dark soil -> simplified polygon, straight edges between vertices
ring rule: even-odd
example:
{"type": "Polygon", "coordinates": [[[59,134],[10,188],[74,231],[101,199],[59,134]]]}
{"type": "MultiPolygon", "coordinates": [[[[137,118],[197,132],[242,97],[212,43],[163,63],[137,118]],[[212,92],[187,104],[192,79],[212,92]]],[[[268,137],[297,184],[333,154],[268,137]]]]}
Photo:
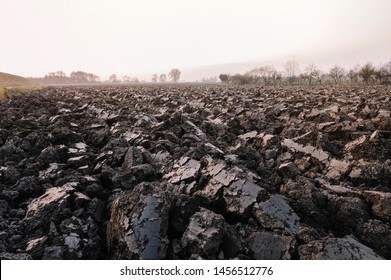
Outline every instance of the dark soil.
{"type": "Polygon", "coordinates": [[[258,87],[238,87],[211,85],[146,86],[88,87],[68,87],[48,88],[0,101],[0,259],[382,259],[391,259],[391,90],[387,86],[293,87],[272,88],[258,87]]]}

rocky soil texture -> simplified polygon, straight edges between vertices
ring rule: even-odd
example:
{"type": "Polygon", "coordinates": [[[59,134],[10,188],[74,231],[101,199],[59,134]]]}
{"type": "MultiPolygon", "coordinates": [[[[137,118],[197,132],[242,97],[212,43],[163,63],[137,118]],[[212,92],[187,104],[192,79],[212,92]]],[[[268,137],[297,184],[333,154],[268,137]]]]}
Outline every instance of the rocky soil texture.
{"type": "Polygon", "coordinates": [[[4,100],[0,105],[0,259],[327,259],[391,259],[391,88],[383,86],[361,86],[302,88],[279,88],[179,85],[175,86],[89,87],[49,88],[4,100]]]}

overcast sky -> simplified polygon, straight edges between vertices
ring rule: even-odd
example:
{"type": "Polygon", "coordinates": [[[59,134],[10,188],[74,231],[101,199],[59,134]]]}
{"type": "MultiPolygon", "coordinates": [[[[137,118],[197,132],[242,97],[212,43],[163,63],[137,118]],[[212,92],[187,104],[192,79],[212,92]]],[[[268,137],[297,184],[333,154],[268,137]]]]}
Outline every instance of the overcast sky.
{"type": "Polygon", "coordinates": [[[62,70],[69,75],[74,70],[92,72],[105,79],[112,73],[148,79],[154,73],[166,73],[173,67],[181,69],[183,80],[199,79],[205,69],[204,76],[218,74],[218,71],[240,72],[244,65],[274,64],[278,69],[286,59],[295,58],[304,69],[306,63],[312,62],[322,67],[338,64],[348,67],[357,63],[372,61],[375,65],[391,60],[391,0],[220,0],[36,0],[0,0],[0,71],[26,76],[42,76],[51,71],[62,70]]]}

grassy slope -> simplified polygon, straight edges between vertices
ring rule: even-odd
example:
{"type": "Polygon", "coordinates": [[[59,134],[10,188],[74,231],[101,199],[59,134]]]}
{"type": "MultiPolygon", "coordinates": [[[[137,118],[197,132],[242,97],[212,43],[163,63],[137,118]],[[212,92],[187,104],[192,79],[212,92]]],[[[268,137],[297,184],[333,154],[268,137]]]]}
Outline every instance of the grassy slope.
{"type": "Polygon", "coordinates": [[[4,98],[5,97],[7,92],[22,92],[37,88],[37,85],[25,78],[19,76],[6,73],[0,72],[0,100],[4,98]]]}
{"type": "Polygon", "coordinates": [[[29,86],[33,85],[33,83],[27,79],[22,77],[6,73],[0,72],[0,87],[12,87],[25,86],[29,86]]]}

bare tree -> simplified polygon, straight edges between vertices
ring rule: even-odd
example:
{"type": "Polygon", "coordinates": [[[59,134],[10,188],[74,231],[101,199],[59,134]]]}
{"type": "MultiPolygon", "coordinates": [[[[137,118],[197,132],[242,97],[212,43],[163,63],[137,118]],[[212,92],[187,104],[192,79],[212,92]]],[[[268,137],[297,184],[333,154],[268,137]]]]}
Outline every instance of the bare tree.
{"type": "Polygon", "coordinates": [[[388,74],[389,76],[389,73],[386,67],[386,65],[384,65],[375,70],[374,74],[374,78],[375,77],[377,82],[380,83],[382,82],[383,78],[387,76],[388,74]]]}
{"type": "Polygon", "coordinates": [[[278,73],[277,73],[276,69],[272,66],[267,65],[259,68],[260,74],[262,78],[265,85],[269,85],[274,84],[278,73]]]}
{"type": "Polygon", "coordinates": [[[244,75],[251,78],[252,83],[259,84],[257,83],[262,83],[266,85],[270,85],[275,84],[278,78],[279,74],[273,66],[265,65],[267,66],[262,66],[258,68],[255,68],[245,73],[244,75]]]}
{"type": "Polygon", "coordinates": [[[165,83],[167,81],[167,77],[166,74],[160,74],[159,78],[159,82],[161,83],[165,83]]]}
{"type": "Polygon", "coordinates": [[[130,76],[126,75],[125,74],[122,78],[122,82],[126,83],[130,83],[132,78],[130,76]]]}
{"type": "Polygon", "coordinates": [[[291,60],[287,62],[284,67],[285,73],[286,76],[289,83],[292,84],[294,83],[299,72],[299,65],[296,60],[291,60]]]}
{"type": "MultiPolygon", "coordinates": [[[[263,67],[258,67],[260,68],[255,68],[251,70],[246,72],[243,76],[250,78],[248,80],[250,81],[251,79],[251,83],[256,84],[258,84],[262,82],[262,73],[263,75],[261,68],[263,67]]],[[[236,75],[235,79],[236,81],[238,80],[238,76],[236,75]]]]}
{"type": "Polygon", "coordinates": [[[343,67],[336,65],[330,69],[329,73],[332,78],[334,82],[334,83],[338,83],[342,81],[343,76],[346,74],[346,70],[343,67]]]}
{"type": "Polygon", "coordinates": [[[118,83],[119,79],[118,81],[118,78],[116,74],[112,74],[111,76],[110,74],[109,81],[109,82],[114,83],[118,83]]]}
{"type": "Polygon", "coordinates": [[[314,80],[318,80],[319,81],[320,76],[321,78],[321,72],[317,67],[315,64],[311,63],[305,68],[304,75],[306,79],[308,79],[309,86],[310,85],[312,85],[312,83],[314,80]]]}
{"type": "Polygon", "coordinates": [[[158,81],[158,75],[157,74],[153,74],[151,80],[154,84],[155,83],[158,81]]]}
{"type": "Polygon", "coordinates": [[[354,69],[350,69],[347,74],[347,76],[348,76],[351,83],[355,83],[357,82],[358,74],[354,69]]]}
{"type": "Polygon", "coordinates": [[[282,77],[282,73],[281,73],[277,71],[273,74],[272,80],[273,78],[273,85],[277,85],[277,84],[281,83],[282,77]]]}
{"type": "Polygon", "coordinates": [[[70,75],[70,77],[73,83],[79,84],[83,83],[87,83],[88,81],[87,76],[88,78],[88,73],[81,71],[73,71],[70,75]]]}
{"type": "Polygon", "coordinates": [[[96,75],[91,73],[89,73],[88,72],[87,77],[88,82],[93,83],[98,83],[100,80],[99,76],[96,75]]]}
{"type": "Polygon", "coordinates": [[[346,75],[349,79],[351,84],[352,83],[358,83],[360,79],[359,74],[359,70],[360,72],[361,66],[358,64],[356,64],[353,68],[348,71],[346,75]]]}
{"type": "Polygon", "coordinates": [[[55,72],[49,72],[48,75],[45,75],[44,81],[48,83],[50,83],[57,84],[55,83],[61,84],[65,84],[70,82],[70,77],[69,79],[63,71],[57,71],[55,72]]]}
{"type": "Polygon", "coordinates": [[[100,77],[92,73],[88,73],[83,71],[72,71],[69,77],[62,71],[57,71],[55,72],[50,72],[42,78],[37,78],[39,81],[40,79],[43,84],[79,84],[96,83],[100,81],[100,77]]]}
{"type": "Polygon", "coordinates": [[[321,70],[319,70],[315,72],[315,80],[319,83],[317,84],[321,85],[326,76],[326,74],[321,70]]]}
{"type": "Polygon", "coordinates": [[[172,82],[176,83],[178,82],[180,78],[181,72],[179,69],[175,68],[173,69],[171,69],[171,70],[168,75],[169,75],[170,78],[172,82]]]}
{"type": "Polygon", "coordinates": [[[373,76],[375,74],[375,70],[371,63],[366,63],[361,69],[358,74],[364,81],[364,82],[368,84],[370,80],[373,76]]]}
{"type": "Polygon", "coordinates": [[[234,85],[243,85],[254,84],[254,80],[252,76],[247,75],[236,74],[230,78],[230,83],[234,85]]]}
{"type": "Polygon", "coordinates": [[[66,74],[62,71],[56,71],[55,74],[56,76],[61,77],[66,77],[66,74]]]}
{"type": "Polygon", "coordinates": [[[220,79],[222,83],[227,84],[228,84],[230,79],[230,75],[228,74],[220,74],[219,76],[219,80],[220,79]]]}
{"type": "Polygon", "coordinates": [[[214,76],[212,77],[203,77],[201,80],[201,82],[206,83],[216,83],[218,80],[218,78],[214,76]]]}
{"type": "Polygon", "coordinates": [[[389,62],[385,63],[385,65],[383,67],[385,68],[389,75],[391,75],[391,59],[389,62]]]}

